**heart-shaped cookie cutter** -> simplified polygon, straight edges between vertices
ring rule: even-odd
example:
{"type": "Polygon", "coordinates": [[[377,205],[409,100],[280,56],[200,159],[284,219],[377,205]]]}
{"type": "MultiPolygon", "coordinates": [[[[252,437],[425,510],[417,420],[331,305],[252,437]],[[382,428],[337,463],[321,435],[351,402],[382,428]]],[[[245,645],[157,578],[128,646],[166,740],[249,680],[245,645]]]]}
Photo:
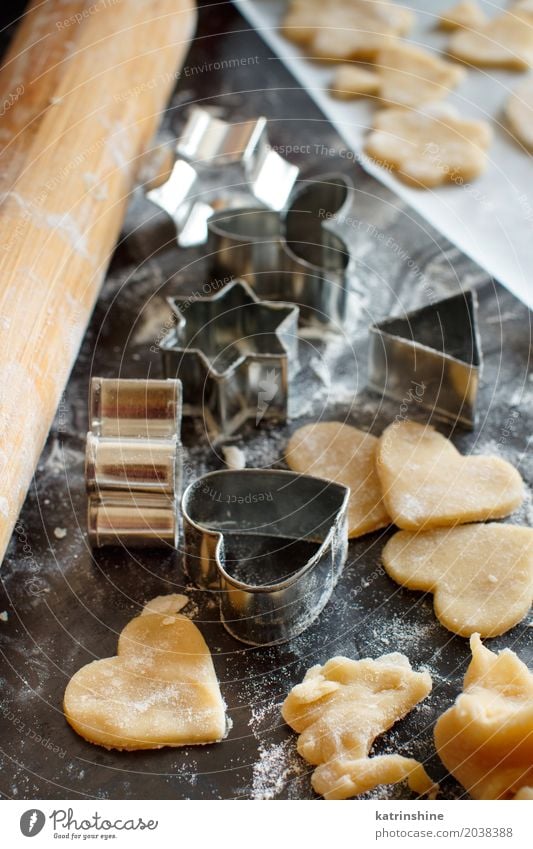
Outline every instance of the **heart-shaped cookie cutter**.
{"type": "Polygon", "coordinates": [[[334,230],[337,222],[343,221],[352,202],[353,184],[344,174],[329,174],[302,182],[293,197],[288,211],[283,214],[259,207],[231,208],[216,212],[208,220],[208,252],[213,273],[241,278],[251,285],[259,297],[296,303],[304,322],[341,326],[346,318],[350,276],[353,272],[353,261],[346,243],[334,230]]]}
{"type": "Polygon", "coordinates": [[[347,552],[347,510],[349,488],[337,483],[289,471],[261,469],[212,471],[190,484],[183,494],[182,504],[185,568],[195,584],[218,593],[221,619],[229,633],[242,642],[252,645],[270,645],[287,641],[305,630],[323,610],[342,571],[347,552]]]}

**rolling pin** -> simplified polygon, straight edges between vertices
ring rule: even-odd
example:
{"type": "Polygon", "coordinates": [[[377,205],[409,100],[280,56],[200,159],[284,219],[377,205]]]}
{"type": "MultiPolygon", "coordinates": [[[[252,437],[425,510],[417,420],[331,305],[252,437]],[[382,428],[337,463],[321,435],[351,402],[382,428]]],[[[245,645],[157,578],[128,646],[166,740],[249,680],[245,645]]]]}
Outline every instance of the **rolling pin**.
{"type": "Polygon", "coordinates": [[[83,336],[119,232],[137,168],[176,81],[197,22],[194,0],[33,0],[16,32],[0,73],[0,561],[3,556],[83,336]]]}

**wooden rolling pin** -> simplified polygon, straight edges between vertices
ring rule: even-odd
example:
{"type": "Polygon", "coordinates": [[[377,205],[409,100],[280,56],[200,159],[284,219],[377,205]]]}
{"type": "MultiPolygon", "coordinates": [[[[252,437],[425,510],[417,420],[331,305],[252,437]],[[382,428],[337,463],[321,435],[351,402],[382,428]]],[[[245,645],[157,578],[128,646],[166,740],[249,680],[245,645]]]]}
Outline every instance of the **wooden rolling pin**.
{"type": "Polygon", "coordinates": [[[118,235],[139,160],[153,134],[177,77],[194,30],[196,15],[193,0],[34,0],[23,18],[0,71],[0,558],[4,553],[85,330],[118,235]]]}

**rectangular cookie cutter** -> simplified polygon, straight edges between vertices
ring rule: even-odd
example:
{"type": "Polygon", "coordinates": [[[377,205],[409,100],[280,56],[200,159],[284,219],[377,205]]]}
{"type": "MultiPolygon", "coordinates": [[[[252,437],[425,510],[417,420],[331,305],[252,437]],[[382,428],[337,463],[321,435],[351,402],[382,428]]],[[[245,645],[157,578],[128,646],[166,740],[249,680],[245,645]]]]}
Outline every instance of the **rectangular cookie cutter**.
{"type": "Polygon", "coordinates": [[[404,401],[415,394],[417,403],[438,419],[470,429],[475,426],[477,396],[482,368],[482,355],[477,316],[478,303],[475,291],[469,290],[413,311],[404,317],[387,319],[370,327],[369,372],[369,387],[395,401],[404,401]]]}
{"type": "Polygon", "coordinates": [[[90,543],[95,547],[117,544],[136,546],[176,545],[178,532],[177,501],[180,492],[182,456],[180,439],[181,419],[181,385],[179,380],[121,379],[91,378],[89,398],[89,418],[91,430],[87,433],[85,472],[88,497],[88,534],[90,543]]]}
{"type": "Polygon", "coordinates": [[[226,470],[206,474],[188,486],[183,495],[182,504],[185,568],[196,585],[218,594],[221,620],[228,632],[237,639],[250,645],[271,645],[287,641],[304,631],[322,611],[342,571],[347,553],[347,508],[349,489],[340,484],[289,471],[262,469],[226,470]]]}

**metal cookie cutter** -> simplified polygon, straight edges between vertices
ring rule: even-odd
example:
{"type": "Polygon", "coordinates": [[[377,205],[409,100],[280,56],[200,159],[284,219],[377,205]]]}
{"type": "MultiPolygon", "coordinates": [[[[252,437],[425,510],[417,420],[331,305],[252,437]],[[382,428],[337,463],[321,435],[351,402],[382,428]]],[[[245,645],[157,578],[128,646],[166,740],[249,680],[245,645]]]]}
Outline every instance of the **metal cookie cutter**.
{"type": "Polygon", "coordinates": [[[239,471],[225,470],[204,475],[185,490],[182,501],[185,561],[188,574],[199,586],[218,591],[221,619],[226,629],[239,640],[251,645],[266,645],[284,642],[304,631],[322,611],[342,571],[347,552],[347,525],[346,514],[349,489],[343,485],[288,471],[247,469],[239,471]]]}
{"type": "Polygon", "coordinates": [[[263,117],[231,124],[216,117],[206,109],[196,107],[191,112],[183,132],[176,146],[176,160],[168,179],[161,185],[147,192],[146,197],[170,215],[176,225],[178,245],[185,247],[204,243],[207,237],[206,221],[216,208],[252,203],[278,210],[285,206],[299,172],[298,167],[287,162],[270,146],[267,133],[267,119],[263,117]]]}
{"type": "Polygon", "coordinates": [[[370,327],[369,382],[371,388],[395,400],[406,400],[415,392],[417,402],[439,419],[473,429],[476,419],[476,402],[482,364],[482,357],[477,318],[477,294],[469,290],[412,312],[402,318],[391,318],[370,327]]]}
{"type": "Polygon", "coordinates": [[[260,297],[285,300],[299,304],[302,319],[307,322],[335,325],[343,325],[347,310],[349,275],[353,273],[351,256],[344,240],[332,230],[345,218],[347,208],[351,205],[353,188],[351,181],[341,174],[331,174],[303,183],[294,197],[287,213],[283,216],[274,211],[258,208],[229,209],[214,213],[208,221],[208,250],[213,272],[244,278],[260,297]]]}
{"type": "Polygon", "coordinates": [[[181,482],[181,453],[180,436],[181,414],[181,383],[177,380],[142,380],[93,378],[90,385],[89,406],[90,430],[87,435],[85,472],[88,495],[88,530],[90,543],[97,547],[112,544],[140,546],[175,545],[177,540],[177,503],[181,482]]]}
{"type": "Polygon", "coordinates": [[[241,281],[233,281],[211,296],[189,298],[185,296],[169,298],[169,303],[176,317],[176,326],[160,341],[164,372],[169,377],[179,377],[183,384],[184,415],[203,415],[209,432],[226,436],[234,432],[250,417],[258,424],[263,419],[285,420],[287,416],[290,382],[298,363],[298,308],[291,304],[262,301],[241,281]]]}

